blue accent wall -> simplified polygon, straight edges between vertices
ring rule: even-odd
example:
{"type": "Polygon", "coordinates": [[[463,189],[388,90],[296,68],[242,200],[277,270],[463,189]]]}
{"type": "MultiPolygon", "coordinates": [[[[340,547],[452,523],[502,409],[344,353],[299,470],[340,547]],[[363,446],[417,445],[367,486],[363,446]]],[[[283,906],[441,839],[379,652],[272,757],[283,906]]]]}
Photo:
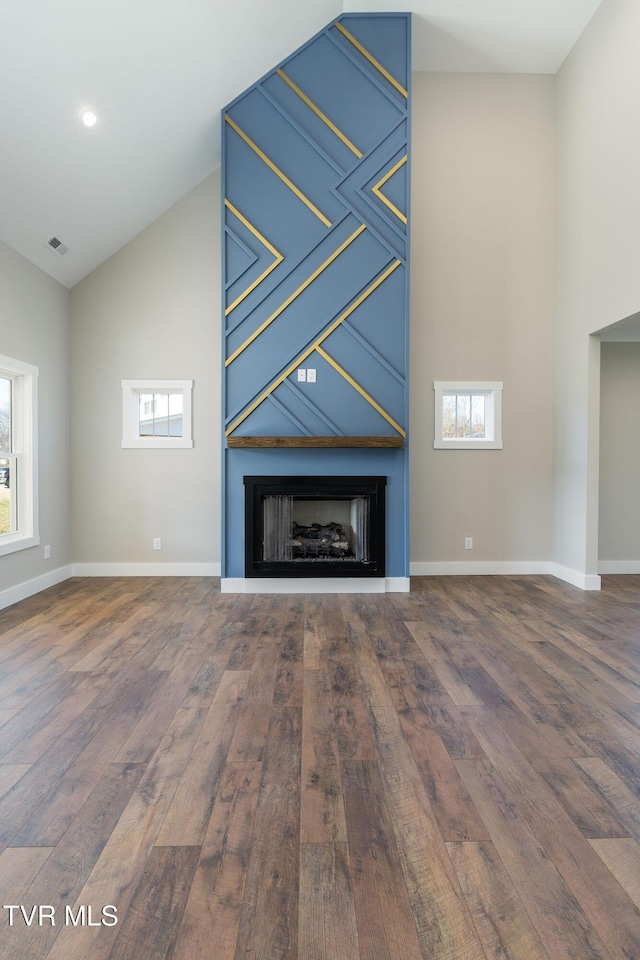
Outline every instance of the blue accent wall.
{"type": "Polygon", "coordinates": [[[223,577],[244,576],[244,475],[387,475],[387,577],[408,577],[408,359],[410,14],[349,14],[338,18],[224,109],[222,119],[223,155],[223,445],[223,577]],[[385,436],[403,438],[401,449],[229,449],[229,436],[385,436]],[[300,383],[297,368],[315,368],[316,383],[300,383]]]}

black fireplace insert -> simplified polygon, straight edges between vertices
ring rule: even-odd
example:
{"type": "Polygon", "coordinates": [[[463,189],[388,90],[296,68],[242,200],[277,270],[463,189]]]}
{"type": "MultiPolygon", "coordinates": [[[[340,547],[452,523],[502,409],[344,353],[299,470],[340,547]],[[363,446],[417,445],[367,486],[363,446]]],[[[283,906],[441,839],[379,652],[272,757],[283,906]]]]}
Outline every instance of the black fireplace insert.
{"type": "Polygon", "coordinates": [[[245,574],[246,578],[267,577],[383,577],[385,573],[385,476],[245,476],[245,574]]]}

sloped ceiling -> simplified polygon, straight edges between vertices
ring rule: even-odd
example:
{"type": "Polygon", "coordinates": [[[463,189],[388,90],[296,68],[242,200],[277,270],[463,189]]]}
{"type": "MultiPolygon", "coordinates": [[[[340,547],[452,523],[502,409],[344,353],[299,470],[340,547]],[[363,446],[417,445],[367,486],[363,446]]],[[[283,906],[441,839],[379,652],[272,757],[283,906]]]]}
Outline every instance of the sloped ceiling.
{"type": "Polygon", "coordinates": [[[413,69],[555,73],[601,0],[428,0],[372,2],[329,0],[182,0],[2,0],[0,14],[0,238],[67,287],[72,287],[190,190],[219,164],[220,141],[219,114],[223,106],[343,10],[412,10],[414,14],[413,69]],[[80,125],[79,114],[88,105],[99,113],[99,123],[91,130],[80,125]],[[43,244],[55,235],[71,249],[62,259],[43,244]]]}

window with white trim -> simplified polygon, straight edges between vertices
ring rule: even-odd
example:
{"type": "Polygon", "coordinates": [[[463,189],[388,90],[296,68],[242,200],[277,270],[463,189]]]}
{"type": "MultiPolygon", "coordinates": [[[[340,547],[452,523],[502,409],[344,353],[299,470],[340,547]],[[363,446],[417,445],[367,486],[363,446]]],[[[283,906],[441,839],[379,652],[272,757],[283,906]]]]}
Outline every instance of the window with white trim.
{"type": "Polygon", "coordinates": [[[435,420],[434,449],[502,449],[502,382],[434,381],[435,399],[435,420]]]}
{"type": "Polygon", "coordinates": [[[0,355],[0,556],[38,544],[37,452],[37,398],[38,368],[34,366],[12,358],[0,355]]]}
{"type": "Polygon", "coordinates": [[[123,425],[122,448],[193,448],[192,429],[192,380],[122,380],[123,400],[123,425]]]}

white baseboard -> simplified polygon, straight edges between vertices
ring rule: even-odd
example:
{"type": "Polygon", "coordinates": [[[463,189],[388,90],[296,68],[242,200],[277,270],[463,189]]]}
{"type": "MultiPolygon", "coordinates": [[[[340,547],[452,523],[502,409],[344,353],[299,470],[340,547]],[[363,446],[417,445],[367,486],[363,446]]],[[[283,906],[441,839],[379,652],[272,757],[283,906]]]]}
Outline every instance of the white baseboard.
{"type": "Polygon", "coordinates": [[[466,562],[459,562],[414,562],[410,564],[410,571],[412,576],[445,576],[454,575],[474,576],[491,575],[495,576],[516,575],[526,576],[533,575],[552,575],[585,591],[597,591],[601,589],[600,575],[588,575],[549,561],[488,561],[466,562]]]}
{"type": "MultiPolygon", "coordinates": [[[[188,577],[220,577],[220,563],[80,563],[65,566],[0,592],[0,610],[5,608],[72,577],[128,577],[145,576],[188,577]]],[[[221,593],[366,593],[409,592],[410,578],[396,577],[392,578],[255,578],[222,578],[221,593]]],[[[415,562],[410,565],[411,576],[488,575],[552,575],[585,591],[601,590],[601,575],[587,575],[551,562],[541,561],[481,561],[477,562],[415,562]]],[[[640,574],[640,561],[602,561],[599,565],[599,574],[640,574]]]]}
{"type": "Polygon", "coordinates": [[[458,562],[411,562],[410,567],[410,573],[414,576],[474,576],[491,575],[495,576],[514,575],[547,575],[551,573],[549,561],[478,561],[472,562],[460,561],[458,562]]]}
{"type": "Polygon", "coordinates": [[[322,593],[328,594],[347,593],[373,593],[398,592],[398,582],[402,585],[402,589],[408,591],[408,578],[359,578],[354,577],[316,578],[221,578],[221,593],[277,594],[322,593]]]}
{"type": "Polygon", "coordinates": [[[385,583],[385,591],[388,593],[397,593],[410,592],[410,577],[394,577],[392,578],[386,578],[385,583]]]}
{"type": "Polygon", "coordinates": [[[38,593],[70,578],[73,574],[71,565],[66,565],[38,577],[4,590],[0,592],[0,609],[3,609],[38,593]]]}
{"type": "Polygon", "coordinates": [[[551,563],[549,572],[554,576],[584,591],[597,591],[601,590],[601,579],[599,575],[588,575],[570,568],[565,567],[559,564],[551,563]]]}
{"type": "Polygon", "coordinates": [[[72,567],[74,577],[152,577],[156,576],[173,577],[219,577],[221,573],[221,563],[151,563],[75,563],[72,567]]]}
{"type": "Polygon", "coordinates": [[[613,561],[600,561],[598,565],[598,570],[599,574],[623,574],[640,575],[640,560],[635,561],[631,560],[613,561]]]}

